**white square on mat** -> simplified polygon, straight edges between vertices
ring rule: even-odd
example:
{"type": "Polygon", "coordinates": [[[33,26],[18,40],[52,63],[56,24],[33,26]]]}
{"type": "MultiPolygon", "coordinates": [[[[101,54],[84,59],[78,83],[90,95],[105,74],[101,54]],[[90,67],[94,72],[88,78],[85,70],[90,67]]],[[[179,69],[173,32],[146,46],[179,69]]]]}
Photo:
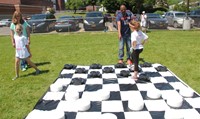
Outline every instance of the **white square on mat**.
{"type": "Polygon", "coordinates": [[[86,84],[103,84],[103,79],[99,78],[89,78],[86,80],[86,84]]]}
{"type": "Polygon", "coordinates": [[[73,74],[72,78],[85,78],[86,79],[88,75],[89,74],[73,74]]]}
{"type": "Polygon", "coordinates": [[[73,70],[63,69],[61,72],[61,74],[64,74],[75,73],[75,70],[73,70]]]}
{"type": "Polygon", "coordinates": [[[139,91],[146,91],[151,90],[156,88],[154,84],[150,83],[142,84],[143,83],[139,83],[137,84],[136,84],[138,88],[139,91]]]}
{"type": "Polygon", "coordinates": [[[142,100],[143,100],[141,93],[138,91],[120,91],[121,99],[124,101],[130,100],[134,100],[135,98],[139,99],[138,98],[142,100]]]}
{"type": "Polygon", "coordinates": [[[170,108],[166,103],[164,100],[144,100],[146,106],[148,111],[164,111],[168,109],[170,109],[170,108]]]}
{"type": "Polygon", "coordinates": [[[108,91],[120,91],[119,84],[104,84],[102,88],[103,89],[107,90],[108,91]]]}
{"type": "Polygon", "coordinates": [[[196,98],[185,98],[185,99],[192,107],[196,108],[200,108],[200,97],[196,98]]]}
{"type": "Polygon", "coordinates": [[[61,100],[63,97],[65,93],[66,92],[47,92],[43,98],[45,100],[61,100]]]}
{"type": "Polygon", "coordinates": [[[135,84],[134,78],[133,80],[131,77],[127,77],[129,78],[119,78],[117,79],[119,84],[135,84]]]}
{"type": "Polygon", "coordinates": [[[163,77],[168,76],[174,76],[171,72],[167,71],[165,72],[159,72],[163,77]]]}
{"type": "Polygon", "coordinates": [[[100,115],[101,117],[101,112],[78,112],[76,116],[76,119],[99,119],[100,115]]]}
{"type": "Polygon", "coordinates": [[[102,101],[102,108],[101,112],[123,112],[124,111],[122,103],[122,101],[118,101],[112,100],[110,101],[102,101]]]}
{"type": "Polygon", "coordinates": [[[67,92],[71,92],[70,91],[72,92],[77,91],[75,92],[80,92],[84,91],[85,87],[85,85],[69,85],[67,89],[67,92]]]}
{"type": "Polygon", "coordinates": [[[79,111],[77,110],[79,109],[75,106],[74,106],[76,102],[77,101],[63,101],[61,100],[58,105],[56,109],[62,111],[75,112],[79,111]]]}
{"type": "Polygon", "coordinates": [[[103,75],[102,73],[102,78],[107,78],[105,79],[113,78],[117,78],[117,75],[114,73],[104,73],[103,75]]]}
{"type": "Polygon", "coordinates": [[[67,78],[69,79],[59,79],[61,78],[58,79],[53,83],[57,85],[67,86],[69,83],[70,85],[71,79],[67,78]]]}
{"type": "Polygon", "coordinates": [[[157,70],[153,67],[143,67],[142,70],[144,72],[157,72],[157,70]]]}
{"type": "Polygon", "coordinates": [[[150,79],[152,83],[168,83],[168,81],[163,77],[151,77],[151,79],[150,79]]]}
{"type": "Polygon", "coordinates": [[[152,119],[152,118],[149,112],[147,111],[136,111],[134,112],[125,112],[125,119],[152,119]]]}

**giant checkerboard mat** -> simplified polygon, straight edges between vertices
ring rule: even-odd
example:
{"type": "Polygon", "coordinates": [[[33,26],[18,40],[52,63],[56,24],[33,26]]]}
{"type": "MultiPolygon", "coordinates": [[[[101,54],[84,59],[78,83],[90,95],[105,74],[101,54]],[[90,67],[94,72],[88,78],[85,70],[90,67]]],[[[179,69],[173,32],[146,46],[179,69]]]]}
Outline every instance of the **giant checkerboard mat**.
{"type": "Polygon", "coordinates": [[[116,65],[104,65],[106,66],[97,65],[96,68],[91,66],[95,64],[86,66],[76,65],[65,65],[61,71],[58,77],[49,87],[49,88],[39,100],[32,111],[26,116],[26,119],[94,119],[100,119],[101,115],[109,113],[115,115],[119,119],[163,119],[168,117],[171,118],[200,119],[200,98],[199,94],[192,89],[167,68],[160,64],[155,63],[148,66],[140,65],[140,70],[139,75],[145,74],[148,78],[143,80],[142,82],[136,82],[130,77],[133,72],[129,66],[121,67],[116,67],[116,65]],[[139,98],[141,98],[144,104],[143,108],[139,110],[133,110],[129,108],[129,101],[132,100],[133,101],[139,98]],[[86,110],[79,110],[77,101],[81,99],[86,99],[90,101],[90,108],[86,110]],[[167,103],[168,99],[170,98],[172,102],[176,100],[177,95],[183,99],[181,106],[177,107],[173,107],[167,103]],[[98,91],[103,89],[110,92],[110,98],[103,100],[98,98],[98,91]],[[147,96],[148,91],[154,91],[154,89],[159,89],[161,96],[158,98],[154,99],[147,96]],[[69,99],[66,95],[75,93],[76,91],[78,94],[78,99],[76,100],[69,99]],[[166,68],[166,70],[162,70],[162,67],[166,68]],[[158,70],[158,67],[161,67],[161,70],[158,70]],[[130,72],[128,76],[125,73],[130,72]],[[124,75],[121,74],[125,71],[124,75]]]}

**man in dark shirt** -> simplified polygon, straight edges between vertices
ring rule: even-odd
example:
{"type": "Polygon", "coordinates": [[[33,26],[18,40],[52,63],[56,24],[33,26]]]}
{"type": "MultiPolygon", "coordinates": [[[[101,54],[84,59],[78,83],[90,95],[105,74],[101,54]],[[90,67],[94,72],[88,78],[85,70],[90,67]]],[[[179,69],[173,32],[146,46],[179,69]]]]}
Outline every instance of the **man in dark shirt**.
{"type": "Polygon", "coordinates": [[[127,64],[131,65],[132,63],[130,59],[130,55],[131,39],[131,31],[129,27],[129,23],[134,17],[132,12],[128,10],[126,10],[126,6],[125,5],[121,5],[120,7],[120,11],[117,11],[116,14],[116,18],[118,31],[119,47],[119,53],[118,57],[119,61],[118,63],[123,63],[124,51],[124,44],[126,44],[127,58],[127,64]]]}

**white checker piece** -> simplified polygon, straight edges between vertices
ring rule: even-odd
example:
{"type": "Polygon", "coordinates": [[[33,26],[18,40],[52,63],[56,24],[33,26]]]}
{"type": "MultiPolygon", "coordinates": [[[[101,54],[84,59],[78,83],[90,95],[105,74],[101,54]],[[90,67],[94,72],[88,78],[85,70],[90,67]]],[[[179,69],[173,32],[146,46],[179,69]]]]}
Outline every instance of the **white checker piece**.
{"type": "Polygon", "coordinates": [[[134,112],[125,112],[125,119],[152,119],[152,118],[149,112],[147,111],[136,111],[134,112]]]}
{"type": "Polygon", "coordinates": [[[111,101],[102,101],[102,105],[101,112],[123,112],[124,111],[122,103],[122,101],[117,101],[113,100],[111,101]]]}
{"type": "Polygon", "coordinates": [[[150,111],[164,111],[168,109],[170,109],[170,108],[166,103],[164,100],[144,100],[146,106],[149,112],[150,111]]]}
{"type": "Polygon", "coordinates": [[[45,96],[42,98],[45,100],[61,100],[63,97],[65,92],[47,92],[45,96]]]}

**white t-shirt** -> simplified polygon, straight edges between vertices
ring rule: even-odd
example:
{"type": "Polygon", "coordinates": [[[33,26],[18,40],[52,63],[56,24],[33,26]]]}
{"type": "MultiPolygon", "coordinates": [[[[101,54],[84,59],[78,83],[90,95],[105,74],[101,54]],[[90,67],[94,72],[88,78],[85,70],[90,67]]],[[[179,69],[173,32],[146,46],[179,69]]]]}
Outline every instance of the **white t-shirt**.
{"type": "Polygon", "coordinates": [[[20,35],[20,36],[15,34],[14,36],[15,42],[16,53],[16,57],[21,58],[19,59],[24,59],[30,56],[30,55],[26,47],[27,44],[28,46],[28,41],[26,37],[24,35],[20,35]]]}
{"type": "Polygon", "coordinates": [[[148,39],[148,36],[146,34],[139,30],[140,31],[133,31],[131,34],[131,45],[135,40],[136,42],[136,49],[143,49],[142,41],[143,43],[143,41],[148,39]]]}

